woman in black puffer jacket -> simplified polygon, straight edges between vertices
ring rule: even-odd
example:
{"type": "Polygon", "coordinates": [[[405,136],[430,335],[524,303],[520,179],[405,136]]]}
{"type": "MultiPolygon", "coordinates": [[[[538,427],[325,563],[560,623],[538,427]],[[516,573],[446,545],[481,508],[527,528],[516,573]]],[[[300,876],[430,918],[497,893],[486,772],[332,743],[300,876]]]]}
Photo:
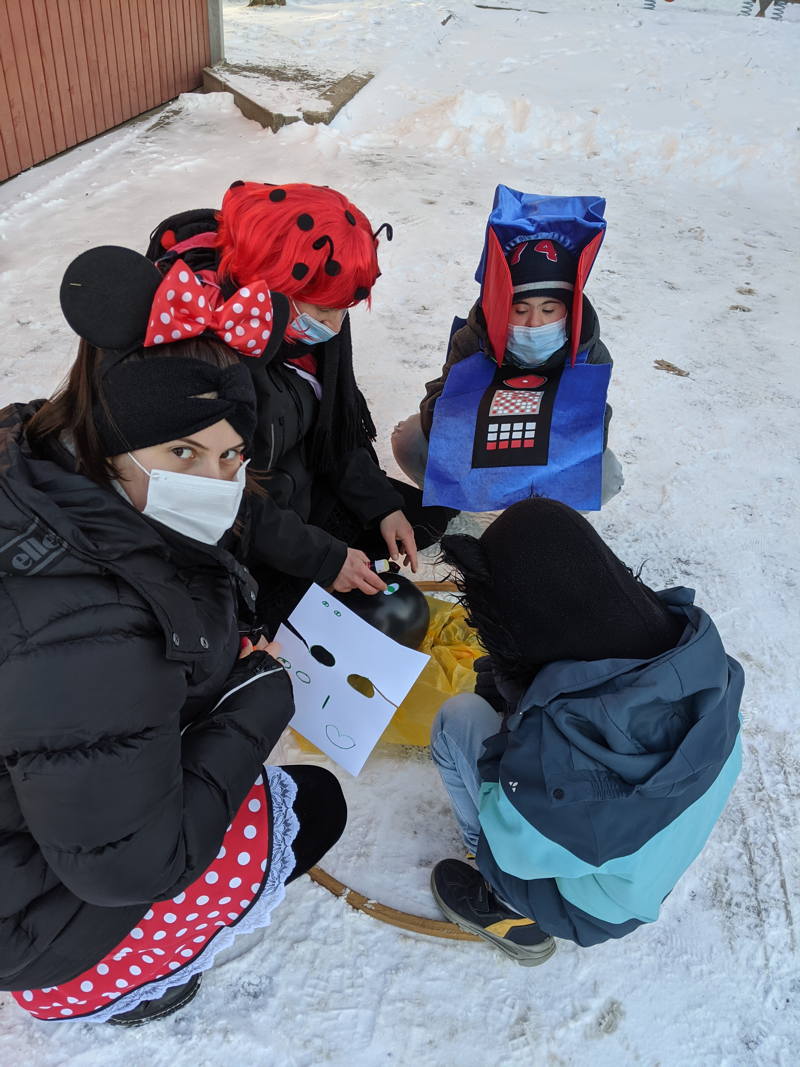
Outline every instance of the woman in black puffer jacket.
{"type": "MultiPolygon", "coordinates": [[[[0,986],[39,1019],[88,1019],[135,1023],[165,1014],[192,999],[201,973],[238,934],[265,927],[287,881],[313,865],[341,833],[347,815],[336,779],[322,768],[262,766],[293,714],[292,684],[274,657],[278,648],[251,634],[256,585],[236,557],[234,526],[244,485],[243,457],[250,447],[257,413],[250,376],[231,351],[208,336],[146,347],[124,341],[107,321],[95,330],[105,336],[105,350],[83,341],[68,381],[53,400],[12,405],[0,413],[0,986]]],[[[94,293],[89,301],[108,321],[109,305],[94,293]]]]}

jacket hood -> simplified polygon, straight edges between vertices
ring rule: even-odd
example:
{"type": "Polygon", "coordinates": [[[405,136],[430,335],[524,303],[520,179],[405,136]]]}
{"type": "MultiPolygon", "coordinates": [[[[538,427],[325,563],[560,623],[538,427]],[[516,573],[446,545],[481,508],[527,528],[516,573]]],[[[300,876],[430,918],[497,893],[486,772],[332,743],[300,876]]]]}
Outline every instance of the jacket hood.
{"type": "MultiPolygon", "coordinates": [[[[26,534],[33,522],[49,540],[58,543],[61,555],[69,548],[99,563],[125,557],[136,551],[145,550],[167,555],[165,542],[145,519],[117,493],[104,488],[76,471],[73,458],[65,448],[53,443],[42,456],[33,453],[25,435],[25,425],[44,402],[35,401],[27,404],[14,404],[0,412],[0,543],[0,573],[19,575],[40,572],[50,566],[51,560],[40,560],[38,566],[28,566],[23,559],[9,558],[10,542],[26,534]]],[[[63,573],[64,560],[58,570],[63,573]]]]}
{"type": "Polygon", "coordinates": [[[691,788],[710,768],[719,767],[731,753],[738,731],[738,713],[744,678],[741,666],[725,653],[719,634],[709,616],[693,604],[694,591],[678,587],[657,594],[671,612],[685,619],[685,629],[678,646],[650,660],[561,661],[544,666],[525,693],[515,713],[507,720],[510,731],[520,728],[537,711],[543,715],[542,748],[557,758],[543,760],[548,786],[561,787],[567,774],[571,800],[597,798],[598,774],[603,780],[603,799],[635,793],[653,798],[671,796],[691,788]],[[570,761],[559,760],[557,753],[571,751],[570,761]]]}
{"type": "MultiPolygon", "coordinates": [[[[216,245],[216,235],[218,227],[218,213],[212,209],[193,209],[173,215],[162,221],[152,232],[146,255],[165,274],[179,257],[208,284],[218,285],[223,300],[228,300],[239,288],[231,279],[218,277],[219,251],[216,245]]],[[[272,311],[271,334],[263,352],[257,358],[240,354],[240,358],[251,370],[269,363],[276,357],[292,314],[290,302],[284,294],[271,290],[272,311]]]]}

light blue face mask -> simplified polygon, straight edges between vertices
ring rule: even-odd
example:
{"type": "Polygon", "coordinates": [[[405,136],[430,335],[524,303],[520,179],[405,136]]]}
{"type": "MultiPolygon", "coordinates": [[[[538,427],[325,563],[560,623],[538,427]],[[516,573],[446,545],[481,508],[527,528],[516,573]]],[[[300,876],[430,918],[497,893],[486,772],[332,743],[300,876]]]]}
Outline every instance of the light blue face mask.
{"type": "Polygon", "coordinates": [[[333,330],[325,324],[320,322],[306,313],[299,313],[291,322],[291,327],[304,335],[298,339],[308,345],[323,343],[335,337],[338,331],[333,330]]]}
{"type": "Polygon", "coordinates": [[[515,364],[521,367],[529,368],[539,366],[545,362],[566,343],[567,337],[566,325],[567,321],[566,316],[560,320],[536,327],[509,325],[506,346],[515,364]]]}

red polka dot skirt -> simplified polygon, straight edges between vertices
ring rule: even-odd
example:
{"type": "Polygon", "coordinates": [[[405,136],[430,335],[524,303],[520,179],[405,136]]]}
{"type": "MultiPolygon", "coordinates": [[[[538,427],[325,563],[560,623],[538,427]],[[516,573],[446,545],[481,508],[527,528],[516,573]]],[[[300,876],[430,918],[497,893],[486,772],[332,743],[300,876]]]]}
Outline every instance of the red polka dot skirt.
{"type": "Polygon", "coordinates": [[[144,1000],[159,997],[171,987],[186,982],[193,975],[211,966],[216,953],[232,944],[236,936],[270,924],[270,913],[283,897],[284,883],[295,863],[290,847],[299,827],[291,806],[296,794],[295,782],[279,768],[269,767],[254,784],[227,831],[217,857],[200,878],[171,900],[154,903],[134,929],[109,953],[91,969],[58,986],[13,992],[16,1002],[40,1020],[88,1019],[100,1022],[118,1013],[130,1011],[144,1000]]]}

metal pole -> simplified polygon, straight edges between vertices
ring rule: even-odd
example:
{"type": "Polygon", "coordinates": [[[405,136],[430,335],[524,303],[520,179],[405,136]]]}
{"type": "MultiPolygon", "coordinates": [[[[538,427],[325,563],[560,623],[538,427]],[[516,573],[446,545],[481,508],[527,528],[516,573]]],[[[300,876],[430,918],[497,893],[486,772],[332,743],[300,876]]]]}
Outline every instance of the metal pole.
{"type": "Polygon", "coordinates": [[[224,36],[222,10],[222,0],[207,0],[208,19],[210,48],[210,62],[212,66],[224,61],[224,36]]]}

